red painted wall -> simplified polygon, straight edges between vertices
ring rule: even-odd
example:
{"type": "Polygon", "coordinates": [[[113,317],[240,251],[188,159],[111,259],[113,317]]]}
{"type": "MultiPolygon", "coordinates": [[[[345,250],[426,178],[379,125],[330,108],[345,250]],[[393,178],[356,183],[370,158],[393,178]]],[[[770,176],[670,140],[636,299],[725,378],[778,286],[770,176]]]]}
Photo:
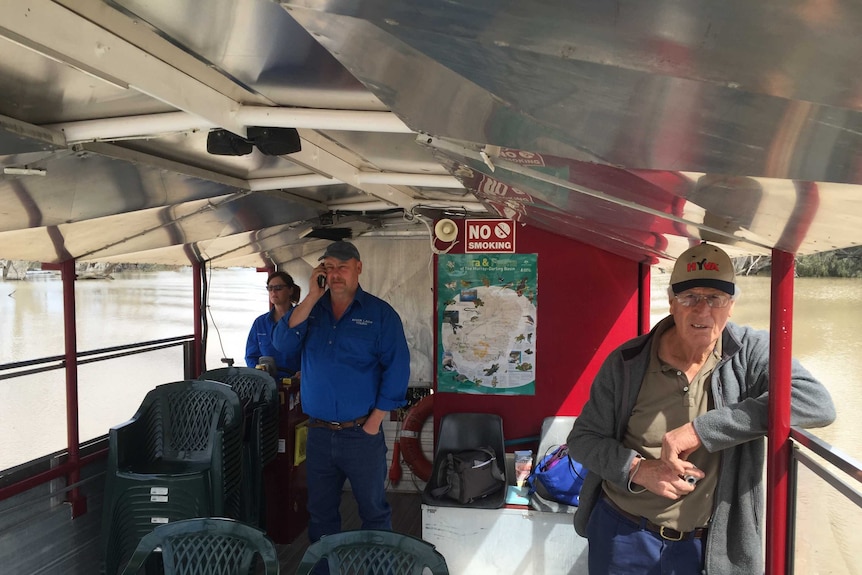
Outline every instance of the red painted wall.
{"type": "MultiPolygon", "coordinates": [[[[602,362],[612,350],[638,333],[638,302],[639,268],[636,262],[552,233],[518,224],[516,234],[516,252],[537,254],[539,297],[537,303],[536,396],[508,396],[437,393],[434,400],[435,424],[448,412],[478,412],[499,414],[504,420],[504,433],[507,440],[538,436],[543,418],[554,415],[578,415],[588,397],[590,385],[602,362]]],[[[435,347],[436,351],[440,323],[435,298],[435,347]]],[[[459,242],[449,253],[463,253],[463,242],[459,242]]],[[[459,238],[464,238],[464,222],[459,220],[459,238]]],[[[435,379],[439,357],[435,364],[435,379]]]]}

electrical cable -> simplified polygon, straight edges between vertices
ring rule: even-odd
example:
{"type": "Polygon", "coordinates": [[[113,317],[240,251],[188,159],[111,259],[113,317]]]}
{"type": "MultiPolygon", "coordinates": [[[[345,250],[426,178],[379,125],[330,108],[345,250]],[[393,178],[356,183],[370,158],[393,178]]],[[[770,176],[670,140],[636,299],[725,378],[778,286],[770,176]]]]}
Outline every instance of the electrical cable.
{"type": "MultiPolygon", "coordinates": [[[[234,358],[228,358],[224,349],[222,339],[209,303],[209,288],[206,291],[206,299],[204,303],[206,311],[209,314],[210,320],[216,332],[219,344],[222,354],[221,361],[231,367],[234,365],[234,358]]],[[[211,281],[212,269],[212,264],[208,259],[210,279],[211,281]]]]}
{"type": "Polygon", "coordinates": [[[436,248],[435,241],[436,237],[432,228],[426,217],[416,213],[416,208],[422,207],[419,205],[412,207],[409,212],[405,211],[403,215],[404,219],[409,222],[416,220],[420,221],[426,228],[429,235],[430,247],[432,254],[447,254],[455,245],[459,243],[458,240],[453,240],[445,250],[440,250],[436,248]]]}

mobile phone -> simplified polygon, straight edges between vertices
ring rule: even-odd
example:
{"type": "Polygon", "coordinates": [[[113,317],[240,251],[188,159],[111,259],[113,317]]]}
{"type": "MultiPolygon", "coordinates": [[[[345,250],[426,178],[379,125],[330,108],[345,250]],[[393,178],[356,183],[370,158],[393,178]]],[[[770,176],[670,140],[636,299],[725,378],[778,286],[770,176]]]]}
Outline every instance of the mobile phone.
{"type": "Polygon", "coordinates": [[[326,285],[326,276],[324,275],[319,275],[317,278],[317,283],[320,288],[324,288],[326,285]]]}

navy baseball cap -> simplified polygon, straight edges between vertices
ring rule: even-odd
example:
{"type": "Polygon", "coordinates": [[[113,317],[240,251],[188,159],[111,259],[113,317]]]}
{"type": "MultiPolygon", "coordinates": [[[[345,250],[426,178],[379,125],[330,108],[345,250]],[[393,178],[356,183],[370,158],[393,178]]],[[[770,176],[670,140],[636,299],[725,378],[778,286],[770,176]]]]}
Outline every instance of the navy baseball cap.
{"type": "Polygon", "coordinates": [[[332,243],[327,247],[325,253],[318,259],[320,261],[326,258],[331,257],[344,261],[351,259],[356,259],[357,261],[361,261],[359,252],[353,244],[349,242],[341,240],[332,243]]]}

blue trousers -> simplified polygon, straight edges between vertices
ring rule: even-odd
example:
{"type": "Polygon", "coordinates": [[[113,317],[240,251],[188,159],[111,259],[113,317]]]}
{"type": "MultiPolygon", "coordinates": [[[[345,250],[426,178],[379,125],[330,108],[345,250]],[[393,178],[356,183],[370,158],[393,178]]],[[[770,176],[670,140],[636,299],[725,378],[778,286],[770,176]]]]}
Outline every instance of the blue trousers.
{"type": "Polygon", "coordinates": [[[341,517],[339,509],[345,480],[349,480],[357,503],[363,529],[378,529],[391,530],[391,508],[386,498],[385,485],[387,473],[386,458],[387,450],[383,431],[373,436],[364,432],[360,426],[336,431],[325,428],[309,428],[306,449],[306,466],[308,489],[307,508],[311,517],[308,530],[309,541],[314,542],[323,536],[341,531],[341,517]]]}
{"type": "Polygon", "coordinates": [[[589,573],[593,575],[697,575],[703,572],[705,540],[700,539],[691,539],[679,541],[668,541],[657,534],[642,528],[637,524],[619,514],[601,497],[592,511],[587,527],[587,535],[589,547],[588,557],[589,573]]]}

